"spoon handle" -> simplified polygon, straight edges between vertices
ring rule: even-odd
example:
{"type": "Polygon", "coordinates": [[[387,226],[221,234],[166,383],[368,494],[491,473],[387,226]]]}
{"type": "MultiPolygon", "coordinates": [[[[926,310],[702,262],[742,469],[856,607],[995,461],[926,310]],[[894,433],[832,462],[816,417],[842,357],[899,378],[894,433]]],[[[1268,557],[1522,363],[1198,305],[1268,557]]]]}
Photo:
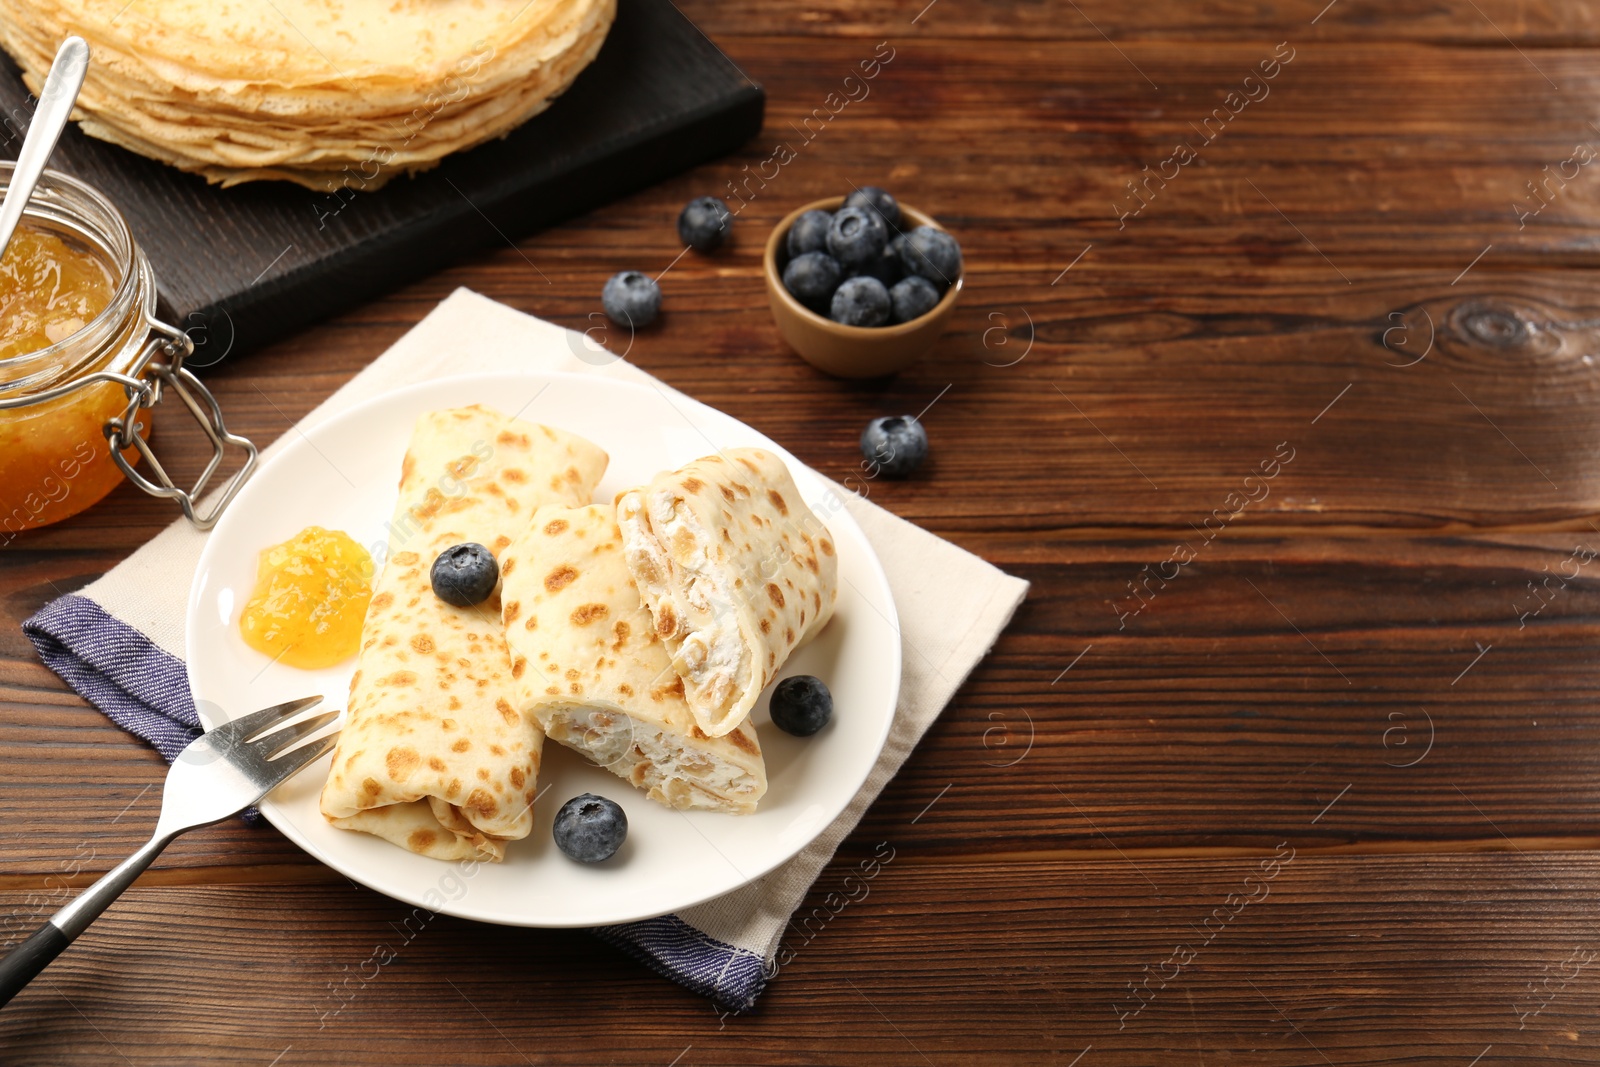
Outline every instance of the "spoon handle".
{"type": "Polygon", "coordinates": [[[3,200],[0,204],[0,260],[23,214],[26,205],[69,118],[85,77],[90,57],[88,45],[81,37],[69,36],[60,46],[46,79],[3,200]]]}

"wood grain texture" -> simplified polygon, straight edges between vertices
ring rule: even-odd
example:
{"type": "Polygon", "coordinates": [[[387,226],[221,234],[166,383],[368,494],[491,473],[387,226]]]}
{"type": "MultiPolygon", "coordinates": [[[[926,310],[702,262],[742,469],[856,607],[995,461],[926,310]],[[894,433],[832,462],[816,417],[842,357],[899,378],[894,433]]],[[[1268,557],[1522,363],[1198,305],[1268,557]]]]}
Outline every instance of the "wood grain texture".
{"type": "Polygon", "coordinates": [[[1600,999],[1592,910],[1600,869],[1594,857],[1547,854],[1323,860],[1282,848],[1272,860],[915,864],[913,847],[887,842],[875,877],[846,880],[851,868],[830,868],[803,909],[791,950],[755,1014],[723,1017],[703,1000],[672,987],[578,931],[504,930],[418,912],[346,884],[133,890],[0,1017],[8,1064],[49,1064],[64,1048],[101,1062],[341,1064],[626,1064],[871,1063],[1091,1063],[1387,1064],[1468,1062],[1490,1045],[1497,1063],[1600,1063],[1591,1030],[1600,999]]]}
{"type": "MultiPolygon", "coordinates": [[[[907,48],[771,182],[747,184],[734,248],[715,257],[685,257],[663,278],[668,304],[663,326],[635,338],[631,360],[784,441],[836,478],[856,474],[855,436],[862,421],[889,405],[915,412],[951,385],[928,422],[940,442],[1006,437],[1030,451],[938,448],[935,479],[892,489],[895,509],[943,533],[1023,526],[1183,525],[1207,515],[1276,441],[1306,442],[1295,489],[1241,519],[1430,526],[1561,521],[1600,510],[1600,492],[1581,443],[1594,441],[1594,300],[1581,272],[1543,268],[1589,266],[1600,194],[1587,169],[1521,230],[1512,203],[1592,132],[1556,97],[1592,91],[1585,52],[1538,54],[1578,81],[1566,95],[1522,85],[1512,50],[1308,47],[1202,157],[1119,231],[1112,205],[1136,203],[1124,189],[1257,58],[1257,45],[1167,50],[1185,100],[1153,108],[1080,43],[978,52],[940,41],[907,48]],[[968,287],[953,330],[932,359],[889,384],[825,381],[783,349],[764,305],[758,262],[760,238],[790,206],[855,182],[886,181],[954,227],[967,247],[968,287]],[[970,167],[924,164],[957,156],[977,137],[987,149],[970,167]],[[950,69],[962,70],[961,92],[948,101],[950,69]],[[1485,122],[1504,124],[1505,137],[1484,137],[1485,122]],[[1340,406],[1311,424],[1348,385],[1340,406]]],[[[227,360],[209,371],[239,425],[259,439],[272,439],[459,282],[564,324],[591,328],[603,279],[624,266],[663,270],[681,253],[670,219],[688,196],[750,181],[769,151],[833,89],[816,71],[846,70],[866,52],[849,40],[808,44],[814,63],[791,62],[779,38],[737,39],[732,50],[773,92],[768,134],[746,152],[423,283],[327,327],[328,345],[296,341],[243,361],[227,360]]],[[[116,525],[134,545],[166,510],[132,490],[46,543],[94,543],[116,525]]]]}
{"type": "MultiPolygon", "coordinates": [[[[1509,40],[1525,48],[1594,44],[1600,37],[1600,18],[1590,6],[1573,0],[1441,0],[1432,3],[1398,5],[1380,0],[1313,0],[1291,3],[1258,3],[1251,0],[1200,0],[1179,4],[1130,4],[1109,0],[1076,0],[1071,4],[1040,2],[966,4],[939,0],[892,0],[864,3],[859,0],[830,0],[788,13],[781,23],[782,33],[798,37],[828,36],[875,37],[892,34],[1000,41],[1072,40],[1126,43],[1146,41],[1205,42],[1282,38],[1286,34],[1314,36],[1320,40],[1404,41],[1502,46],[1509,40]]],[[[684,5],[703,29],[721,39],[734,35],[764,35],[774,32],[774,10],[758,0],[733,3],[684,5]]]]}
{"type": "MultiPolygon", "coordinates": [[[[1327,289],[1325,274],[1289,269],[1198,278],[1186,270],[1095,269],[1087,260],[1053,288],[1048,270],[985,277],[976,265],[953,327],[931,358],[892,381],[861,384],[826,379],[784,350],[764,303],[759,276],[732,265],[678,266],[663,280],[671,307],[661,328],[635,338],[631,361],[784,442],[821,471],[943,535],[965,538],[1008,531],[1044,535],[1075,529],[1179,530],[1202,523],[1282,441],[1296,451],[1270,496],[1235,519],[1230,528],[1357,524],[1425,530],[1580,523],[1600,509],[1600,482],[1588,457],[1600,435],[1592,333],[1597,307],[1580,274],[1484,272],[1467,291],[1409,272],[1388,272],[1368,285],[1327,289]],[[916,413],[937,399],[924,418],[936,448],[926,477],[899,484],[864,477],[856,441],[863,422],[885,411],[916,413]]],[[[404,330],[367,314],[326,328],[326,342],[301,341],[210,369],[207,375],[236,425],[262,443],[275,438],[404,330]]],[[[508,251],[474,273],[462,268],[411,291],[387,313],[420,315],[459,282],[552,320],[584,328],[603,278],[622,262],[670,262],[670,256],[608,252],[560,271],[543,261],[563,290],[541,284],[518,255],[508,251]]],[[[128,487],[75,523],[18,538],[6,551],[70,549],[83,554],[69,577],[93,575],[136,546],[168,520],[168,507],[128,487]]],[[[180,412],[161,412],[155,423],[181,456],[199,439],[180,412]]],[[[30,585],[42,600],[51,588],[36,576],[30,585]]]]}
{"type": "MultiPolygon", "coordinates": [[[[851,489],[1033,582],[1029,600],[815,887],[785,945],[794,954],[751,1017],[728,1017],[577,932],[507,931],[436,918],[349,1001],[331,990],[408,931],[406,909],[309,862],[273,831],[224,823],[186,838],[0,1021],[6,1063],[541,1063],[1451,1064],[1597,1063],[1594,907],[1600,888],[1600,598],[1600,505],[1594,233],[1600,198],[1588,165],[1521,227],[1512,203],[1581,144],[1594,144],[1596,14],[1587,5],[1480,0],[1158,4],[828,3],[800,8],[694,2],[684,7],[770,93],[767,129],[744,151],[555,228],[468,260],[287,341],[204,370],[237,426],[264,443],[282,433],[461,284],[566,326],[592,328],[602,282],[620,268],[663,271],[664,319],[631,341],[630,361],[772,436],[851,489]],[[768,228],[793,206],[856,184],[884,183],[953,227],[967,252],[966,288],[952,329],[929,359],[892,380],[850,384],[821,377],[782,347],[766,310],[757,257],[768,228]],[[1297,53],[1258,100],[1118,229],[1128,188],[1282,40],[1297,53]],[[924,411],[933,457],[910,481],[863,477],[855,437],[870,416],[924,411]],[[751,176],[885,39],[896,57],[764,186],[751,176]],[[671,223],[684,200],[743,191],[732,248],[683,259],[671,223]],[[879,842],[897,850],[863,899],[838,905],[879,842]],[[1262,863],[1296,850],[1258,902],[1262,863]],[[1283,443],[1294,457],[1261,478],[1283,443]]],[[[135,843],[154,817],[158,759],[87,709],[35,661],[15,623],[113,566],[170,520],[167,507],[125,488],[79,518],[0,549],[0,910],[18,931],[135,843]]],[[[202,455],[196,434],[163,413],[157,442],[183,466],[202,455]]]]}

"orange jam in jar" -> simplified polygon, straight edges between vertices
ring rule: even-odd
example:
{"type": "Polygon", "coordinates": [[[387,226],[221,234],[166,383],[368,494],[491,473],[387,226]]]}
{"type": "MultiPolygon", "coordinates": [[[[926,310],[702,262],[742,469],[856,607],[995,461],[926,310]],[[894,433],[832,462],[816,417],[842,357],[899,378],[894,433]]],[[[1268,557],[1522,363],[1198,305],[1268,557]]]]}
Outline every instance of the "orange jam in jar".
{"type": "MultiPolygon", "coordinates": [[[[121,383],[92,380],[97,373],[133,374],[145,349],[155,308],[155,281],[119,213],[92,189],[64,176],[46,172],[0,264],[0,546],[20,532],[62,520],[100,500],[124,478],[111,456],[105,426],[127,409],[130,395],[121,383]]],[[[122,453],[130,464],[139,458],[136,446],[122,453]]],[[[0,176],[9,179],[9,164],[0,176]]]]}
{"type": "Polygon", "coordinates": [[[18,226],[0,262],[0,360],[27,355],[63,341],[83,330],[110,302],[116,282],[103,258],[46,230],[25,224],[18,226]]]}
{"type": "Polygon", "coordinates": [[[240,616],[241,635],[248,645],[279,662],[302,669],[317,669],[333,666],[358,652],[365,614],[372,595],[373,563],[370,554],[345,533],[310,525],[288,541],[267,548],[260,554],[256,588],[240,616]]]}
{"type": "MultiPolygon", "coordinates": [[[[196,528],[209,530],[255,468],[258,452],[250,440],[228,431],[217,399],[183,363],[195,347],[186,333],[156,318],[157,286],[150,264],[117,208],[88,184],[47,169],[27,202],[21,224],[0,261],[0,548],[21,532],[70,517],[101,499],[125,479],[149,494],[176,502],[196,528]],[[209,439],[214,453],[191,489],[175,484],[147,444],[148,410],[169,393],[175,393],[209,439]],[[229,448],[243,451],[244,462],[202,507],[197,506],[229,448]],[[141,456],[151,461],[135,470],[141,456]]],[[[0,194],[9,187],[15,164],[0,161],[0,194]]]]}

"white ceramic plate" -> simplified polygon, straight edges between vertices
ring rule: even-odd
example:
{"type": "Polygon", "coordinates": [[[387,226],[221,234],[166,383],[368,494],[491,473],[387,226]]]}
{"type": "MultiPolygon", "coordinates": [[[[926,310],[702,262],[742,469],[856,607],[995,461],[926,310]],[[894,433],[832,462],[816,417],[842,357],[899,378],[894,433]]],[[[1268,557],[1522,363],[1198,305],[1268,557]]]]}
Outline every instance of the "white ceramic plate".
{"type": "Polygon", "coordinates": [[[186,630],[191,690],[206,727],[290,698],[322,693],[328,707],[343,708],[355,660],[318,672],[279,665],[244,644],[238,630],[238,615],[253,589],[258,552],[312,524],[345,531],[363,545],[385,545],[401,463],[415,417],[428,410],[478,403],[588,437],[611,454],[596,500],[721,448],[759,445],[784,457],[806,502],[830,528],[839,553],[839,592],[835,616],[820,635],[792,657],[782,674],[815,674],[829,685],[836,705],[833,723],[811,739],[793,738],[769,724],[766,693],[754,711],[771,785],[756,814],[681,813],[654,803],[626,782],[552,742],[546,745],[531,836],[509,845],[504,864],[450,864],[415,855],[369,835],[334,829],[318,812],[318,798],[329,764],[326,758],[280,788],[260,806],[268,821],[311,854],[348,877],[399,900],[465,918],[522,926],[586,926],[619,923],[671,912],[738,889],[794,856],[839,814],[862,785],[884,744],[895,708],[901,668],[897,617],[885,576],[867,540],[828,486],[772,441],[723,413],[656,388],[589,375],[469,375],[432,381],[377,398],[296,436],[253,477],[208,537],[191,591],[186,630]],[[591,867],[570,861],[555,847],[550,833],[554,813],[565,801],[588,790],[612,798],[627,811],[629,840],[614,859],[591,867]]]}

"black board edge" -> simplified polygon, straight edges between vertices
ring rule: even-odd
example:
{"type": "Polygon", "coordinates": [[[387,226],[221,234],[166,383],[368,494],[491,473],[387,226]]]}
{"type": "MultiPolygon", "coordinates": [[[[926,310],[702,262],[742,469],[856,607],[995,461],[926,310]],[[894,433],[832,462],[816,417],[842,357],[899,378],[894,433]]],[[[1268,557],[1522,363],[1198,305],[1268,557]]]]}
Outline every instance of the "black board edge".
{"type": "Polygon", "coordinates": [[[318,262],[315,266],[293,271],[225,302],[209,304],[186,315],[184,324],[198,341],[191,367],[202,368],[266,345],[361,302],[442,269],[465,256],[501,242],[545,229],[740,148],[758,133],[765,119],[765,92],[758,84],[748,82],[740,91],[690,116],[619,144],[597,143],[579,165],[541,183],[529,186],[510,178],[470,201],[460,197],[406,228],[382,232],[318,262]]]}

